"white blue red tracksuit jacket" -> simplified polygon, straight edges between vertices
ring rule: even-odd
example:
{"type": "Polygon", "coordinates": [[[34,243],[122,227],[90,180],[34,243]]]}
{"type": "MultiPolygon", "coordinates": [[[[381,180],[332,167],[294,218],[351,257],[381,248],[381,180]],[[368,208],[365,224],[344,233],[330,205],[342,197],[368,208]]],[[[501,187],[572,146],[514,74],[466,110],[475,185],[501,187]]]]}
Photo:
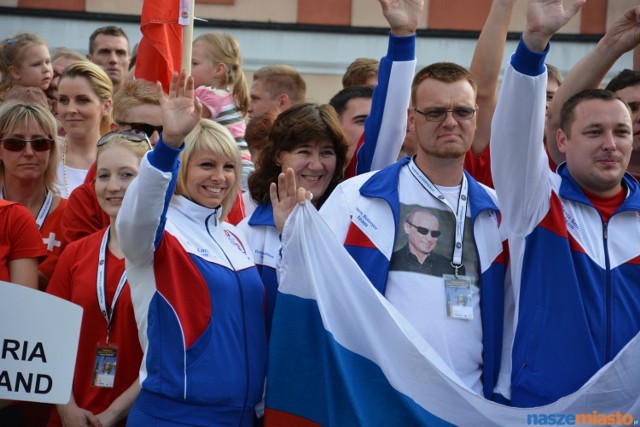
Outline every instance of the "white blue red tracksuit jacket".
{"type": "MultiPolygon", "coordinates": [[[[365,123],[364,143],[359,148],[355,155],[357,159],[356,167],[359,174],[381,168],[395,162],[401,147],[406,130],[406,117],[410,94],[410,84],[416,67],[415,50],[416,36],[396,37],[389,33],[388,54],[381,59],[378,77],[378,84],[374,90],[371,112],[365,123]]],[[[279,258],[280,240],[273,218],[272,205],[259,204],[250,218],[246,218],[238,226],[246,236],[265,287],[266,295],[267,328],[269,332],[278,288],[276,269],[276,264],[279,258]]]]}
{"type": "Polygon", "coordinates": [[[262,399],[267,357],[267,349],[264,316],[264,288],[247,247],[233,226],[219,220],[220,212],[200,206],[183,197],[172,195],[179,166],[178,156],[180,151],[164,145],[161,138],[154,150],[142,159],[139,175],[129,187],[117,219],[117,228],[121,246],[126,258],[126,267],[141,342],[144,353],[140,379],[142,390],[135,404],[136,409],[155,417],[191,425],[223,425],[252,426],[254,421],[254,407],[262,399]]]}
{"type": "MultiPolygon", "coordinates": [[[[380,171],[357,176],[339,185],[322,207],[320,213],[377,290],[384,295],[394,246],[400,218],[400,205],[398,189],[399,175],[402,168],[408,166],[408,157],[380,171]]],[[[483,348],[483,393],[486,398],[493,399],[500,369],[502,348],[506,266],[504,248],[506,244],[499,229],[499,211],[491,194],[492,190],[479,184],[467,174],[469,186],[469,207],[476,245],[480,277],[483,348]]]]}
{"type": "Polygon", "coordinates": [[[238,225],[238,229],[242,231],[247,238],[248,246],[252,249],[254,261],[261,277],[265,290],[266,324],[268,336],[270,333],[278,286],[278,282],[276,270],[276,265],[280,257],[280,237],[273,218],[273,208],[270,202],[267,204],[258,204],[250,217],[246,218],[238,225]]]}
{"type": "Polygon", "coordinates": [[[492,125],[491,157],[493,177],[509,238],[513,285],[517,299],[515,339],[513,344],[511,401],[514,406],[531,407],[549,403],[575,391],[615,356],[640,329],[640,196],[638,183],[627,173],[622,180],[627,192],[627,198],[606,224],[572,177],[564,163],[555,174],[549,169],[543,145],[547,77],[544,62],[546,53],[533,53],[521,42],[507,67],[492,125]]]}

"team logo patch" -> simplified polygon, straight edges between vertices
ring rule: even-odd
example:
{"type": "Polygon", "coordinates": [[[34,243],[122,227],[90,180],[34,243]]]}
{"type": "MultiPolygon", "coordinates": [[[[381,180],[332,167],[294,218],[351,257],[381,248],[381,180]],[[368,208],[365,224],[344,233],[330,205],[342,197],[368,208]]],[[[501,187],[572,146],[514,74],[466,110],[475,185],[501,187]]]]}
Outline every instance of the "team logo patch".
{"type": "Polygon", "coordinates": [[[247,255],[247,252],[242,242],[235,234],[228,230],[224,230],[224,234],[228,238],[230,243],[236,247],[244,254],[247,255]]]}

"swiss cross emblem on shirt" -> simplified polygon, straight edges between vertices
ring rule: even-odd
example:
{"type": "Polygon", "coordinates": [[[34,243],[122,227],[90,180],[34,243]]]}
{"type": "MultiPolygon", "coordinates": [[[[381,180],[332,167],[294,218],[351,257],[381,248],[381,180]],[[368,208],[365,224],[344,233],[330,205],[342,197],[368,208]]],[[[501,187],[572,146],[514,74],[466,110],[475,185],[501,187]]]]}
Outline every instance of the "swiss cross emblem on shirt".
{"type": "Polygon", "coordinates": [[[55,237],[55,233],[51,232],[50,232],[48,237],[47,238],[43,238],[43,243],[47,246],[47,250],[49,251],[53,251],[56,247],[60,247],[61,245],[61,241],[56,240],[55,237]]]}

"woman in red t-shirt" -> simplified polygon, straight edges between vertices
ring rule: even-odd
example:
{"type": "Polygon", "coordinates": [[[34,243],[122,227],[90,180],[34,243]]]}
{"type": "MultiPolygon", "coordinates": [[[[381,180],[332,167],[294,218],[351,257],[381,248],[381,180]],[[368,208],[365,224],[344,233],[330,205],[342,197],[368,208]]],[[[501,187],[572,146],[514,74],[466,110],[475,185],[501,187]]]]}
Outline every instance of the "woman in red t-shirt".
{"type": "Polygon", "coordinates": [[[57,260],[65,246],[60,232],[62,215],[66,205],[66,200],[60,198],[55,186],[56,178],[56,167],[58,160],[58,149],[56,140],[57,128],[55,119],[48,109],[38,104],[27,103],[22,101],[8,101],[0,105],[0,177],[0,198],[20,203],[25,206],[35,220],[41,236],[40,243],[45,248],[47,257],[39,266],[40,274],[39,284],[41,289],[45,289],[49,279],[53,273],[57,260]]]}
{"type": "MultiPolygon", "coordinates": [[[[33,288],[37,288],[38,282],[38,263],[46,254],[34,220],[26,208],[15,202],[0,200],[0,280],[7,281],[33,288]]],[[[21,425],[23,418],[17,405],[10,401],[0,400],[0,420],[2,425],[21,425]]]]}
{"type": "Polygon", "coordinates": [[[141,157],[152,148],[145,134],[132,131],[107,133],[98,143],[95,186],[95,191],[99,204],[110,219],[110,226],[70,244],[62,255],[46,292],[80,305],[84,308],[71,400],[67,405],[57,405],[57,411],[52,411],[48,426],[71,425],[124,425],[128,413],[139,390],[138,373],[142,358],[142,351],[138,340],[136,323],[128,284],[126,280],[124,256],[120,249],[115,227],[115,221],[128,186],[137,175],[141,157]]]}

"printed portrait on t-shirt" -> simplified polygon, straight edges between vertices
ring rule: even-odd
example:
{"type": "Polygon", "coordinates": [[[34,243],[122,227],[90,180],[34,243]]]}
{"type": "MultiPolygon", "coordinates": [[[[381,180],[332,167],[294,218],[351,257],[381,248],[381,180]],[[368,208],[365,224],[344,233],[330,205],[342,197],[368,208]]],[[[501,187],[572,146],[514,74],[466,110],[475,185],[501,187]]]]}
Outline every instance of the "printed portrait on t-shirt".
{"type": "MultiPolygon", "coordinates": [[[[416,205],[407,205],[400,203],[400,218],[394,250],[391,259],[390,271],[401,271],[419,273],[432,276],[441,277],[448,274],[454,274],[455,270],[452,263],[455,240],[455,216],[448,210],[416,205]]],[[[462,251],[463,264],[458,270],[458,274],[468,276],[474,282],[478,276],[474,242],[470,219],[466,217],[464,229],[465,228],[462,251]]]]}

